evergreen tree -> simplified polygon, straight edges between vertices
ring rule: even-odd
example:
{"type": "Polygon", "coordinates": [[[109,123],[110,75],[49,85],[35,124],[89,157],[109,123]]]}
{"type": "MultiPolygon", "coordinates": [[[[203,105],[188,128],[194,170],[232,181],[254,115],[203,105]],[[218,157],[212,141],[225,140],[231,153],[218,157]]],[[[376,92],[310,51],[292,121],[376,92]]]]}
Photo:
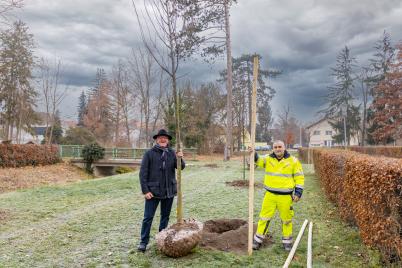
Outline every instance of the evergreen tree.
{"type": "MultiPolygon", "coordinates": [[[[351,137],[356,137],[359,131],[361,118],[360,117],[360,106],[350,105],[347,113],[348,117],[346,119],[346,133],[347,143],[349,146],[351,137]]],[[[341,144],[344,142],[345,132],[343,116],[340,112],[334,119],[330,120],[329,123],[335,131],[335,133],[332,137],[337,144],[341,144]]]]}
{"type": "Polygon", "coordinates": [[[9,140],[16,136],[17,143],[22,129],[30,129],[30,125],[33,123],[35,102],[37,93],[31,84],[32,76],[32,70],[34,66],[34,61],[33,50],[34,46],[33,35],[28,32],[28,28],[23,21],[18,21],[13,24],[12,28],[5,31],[0,34],[0,41],[1,45],[0,56],[0,109],[4,122],[3,139],[9,140]],[[15,127],[17,132],[13,133],[15,127]]]}
{"type": "MultiPolygon", "coordinates": [[[[242,134],[244,128],[247,128],[250,133],[251,129],[251,105],[252,87],[253,65],[253,54],[245,54],[238,58],[233,58],[233,108],[234,114],[233,118],[237,126],[237,130],[235,134],[238,145],[238,148],[240,148],[242,134]]],[[[272,123],[272,112],[270,108],[270,103],[275,93],[275,89],[268,85],[267,85],[265,80],[269,77],[274,78],[280,74],[281,72],[277,70],[263,70],[259,65],[257,93],[257,117],[258,139],[268,140],[270,135],[269,131],[269,127],[272,123]]],[[[225,81],[226,73],[226,69],[220,73],[221,78],[218,81],[225,81]]],[[[257,54],[260,60],[259,63],[261,62],[261,56],[257,54]]]]}
{"type": "Polygon", "coordinates": [[[353,104],[354,98],[354,69],[356,61],[354,57],[351,56],[349,48],[346,45],[337,56],[336,66],[332,70],[332,75],[335,80],[335,84],[328,87],[328,92],[325,98],[328,105],[327,108],[319,112],[326,114],[325,115],[335,127],[342,123],[345,116],[347,122],[346,129],[346,142],[344,137],[339,137],[335,134],[334,138],[339,138],[337,143],[343,142],[348,145],[350,145],[351,136],[358,132],[360,127],[352,122],[359,122],[360,118],[359,114],[354,112],[358,108],[353,104]]]}
{"type": "Polygon", "coordinates": [[[86,114],[87,108],[87,98],[84,91],[83,90],[79,98],[78,111],[78,126],[83,126],[84,124],[84,115],[86,114]]]}

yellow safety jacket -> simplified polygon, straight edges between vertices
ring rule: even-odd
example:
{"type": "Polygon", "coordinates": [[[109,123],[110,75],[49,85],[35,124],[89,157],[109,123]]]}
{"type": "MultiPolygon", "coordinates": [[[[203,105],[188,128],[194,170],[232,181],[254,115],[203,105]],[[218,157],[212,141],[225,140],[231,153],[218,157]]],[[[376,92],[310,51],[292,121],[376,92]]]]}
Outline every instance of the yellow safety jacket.
{"type": "Polygon", "coordinates": [[[264,184],[264,188],[268,191],[277,194],[291,194],[294,190],[295,187],[303,189],[304,185],[304,177],[303,170],[301,164],[298,159],[292,156],[286,151],[285,152],[284,156],[279,162],[274,153],[268,155],[262,156],[258,156],[256,163],[257,167],[265,168],[264,184]]]}

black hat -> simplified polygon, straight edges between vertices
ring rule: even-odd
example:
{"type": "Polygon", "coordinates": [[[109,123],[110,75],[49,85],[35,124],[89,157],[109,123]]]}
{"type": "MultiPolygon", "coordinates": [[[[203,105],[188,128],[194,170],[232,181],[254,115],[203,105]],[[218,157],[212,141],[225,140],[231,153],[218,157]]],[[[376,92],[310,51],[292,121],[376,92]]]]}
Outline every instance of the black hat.
{"type": "Polygon", "coordinates": [[[168,134],[168,132],[164,129],[160,129],[157,134],[156,133],[153,137],[153,139],[155,139],[159,136],[164,136],[168,137],[169,140],[173,139],[172,138],[172,136],[168,134]]]}

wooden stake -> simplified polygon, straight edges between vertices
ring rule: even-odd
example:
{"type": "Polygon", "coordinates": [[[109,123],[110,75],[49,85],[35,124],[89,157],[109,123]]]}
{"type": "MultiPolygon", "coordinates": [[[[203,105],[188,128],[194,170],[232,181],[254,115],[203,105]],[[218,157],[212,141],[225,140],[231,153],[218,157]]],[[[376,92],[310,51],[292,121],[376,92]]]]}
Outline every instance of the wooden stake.
{"type": "MultiPolygon", "coordinates": [[[[176,175],[177,183],[177,221],[178,223],[182,223],[183,219],[183,209],[182,190],[181,169],[181,158],[177,158],[177,177],[176,175]]],[[[182,151],[181,150],[180,125],[180,113],[179,115],[180,108],[180,104],[179,95],[176,91],[176,81],[177,80],[173,79],[173,85],[175,101],[175,111],[176,133],[176,152],[182,151]]]]}
{"type": "MultiPolygon", "coordinates": [[[[251,256],[252,254],[253,229],[253,220],[254,214],[253,216],[254,204],[254,154],[250,154],[250,162],[249,160],[250,165],[249,186],[249,210],[248,233],[248,255],[251,256]]],[[[256,99],[257,83],[258,71],[259,61],[257,56],[254,56],[253,71],[253,84],[251,112],[252,113],[251,124],[251,147],[254,153],[255,145],[255,140],[256,118],[256,99]]]]}
{"type": "Polygon", "coordinates": [[[312,268],[312,230],[313,224],[310,220],[309,226],[308,237],[308,243],[307,260],[307,268],[312,268]]]}
{"type": "Polygon", "coordinates": [[[283,267],[284,268],[285,268],[289,267],[290,263],[292,260],[297,248],[303,234],[308,222],[308,220],[306,219],[303,224],[299,232],[295,242],[291,250],[283,267]]]}

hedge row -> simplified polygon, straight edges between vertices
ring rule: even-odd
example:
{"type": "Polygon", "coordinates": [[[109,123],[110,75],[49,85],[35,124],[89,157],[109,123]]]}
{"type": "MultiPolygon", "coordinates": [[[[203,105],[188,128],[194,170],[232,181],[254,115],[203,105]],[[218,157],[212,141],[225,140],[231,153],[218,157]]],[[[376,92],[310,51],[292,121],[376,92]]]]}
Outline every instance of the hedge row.
{"type": "Polygon", "coordinates": [[[15,167],[30,166],[45,165],[54,164],[61,161],[57,145],[56,146],[39,145],[29,144],[17,145],[11,144],[0,144],[0,167],[15,167]]]}
{"type": "Polygon", "coordinates": [[[366,245],[377,247],[381,252],[384,258],[388,262],[401,262],[402,258],[402,159],[369,156],[355,152],[335,149],[329,150],[321,149],[319,150],[313,150],[313,160],[316,173],[329,199],[339,206],[339,210],[342,218],[348,222],[355,225],[359,228],[361,237],[363,241],[366,245]]]}
{"type": "MultiPolygon", "coordinates": [[[[400,146],[387,147],[387,146],[364,147],[356,146],[351,146],[353,147],[348,147],[348,151],[349,150],[365,154],[379,156],[383,156],[395,158],[402,158],[402,147],[400,146]]],[[[316,148],[299,148],[298,151],[299,158],[302,163],[307,163],[312,162],[312,151],[315,150],[326,149],[330,149],[327,147],[320,147],[316,148]],[[310,160],[309,157],[309,153],[310,155],[310,160]]],[[[337,149],[335,148],[330,148],[333,149],[337,149]]]]}
{"type": "Polygon", "coordinates": [[[378,155],[396,158],[402,158],[402,147],[400,146],[391,146],[393,147],[385,146],[365,147],[359,147],[355,146],[357,147],[349,147],[350,150],[366,154],[373,155],[378,155]]]}

